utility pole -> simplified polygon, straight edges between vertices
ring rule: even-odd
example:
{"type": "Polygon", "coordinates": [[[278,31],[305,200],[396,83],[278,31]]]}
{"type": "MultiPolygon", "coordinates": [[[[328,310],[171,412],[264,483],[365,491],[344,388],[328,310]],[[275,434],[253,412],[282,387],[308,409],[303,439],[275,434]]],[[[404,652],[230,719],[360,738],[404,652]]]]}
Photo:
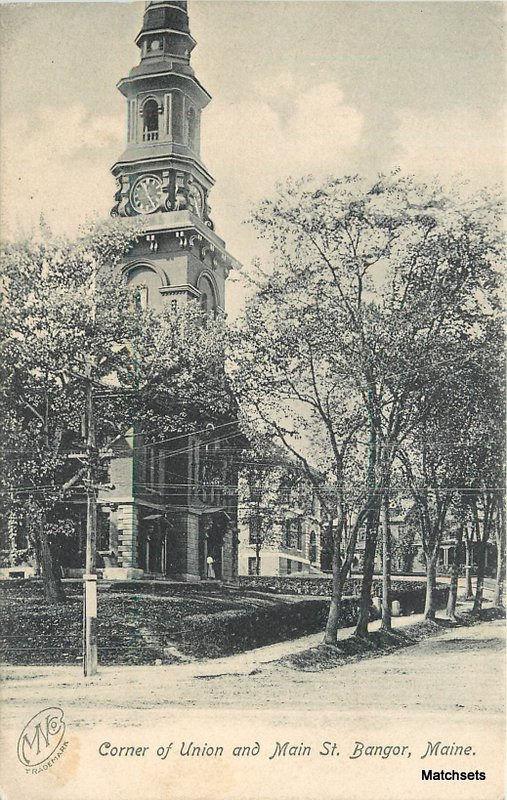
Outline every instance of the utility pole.
{"type": "MultiPolygon", "coordinates": [[[[97,674],[97,579],[96,566],[97,544],[97,492],[99,488],[114,489],[112,484],[97,485],[97,466],[110,459],[114,452],[109,448],[98,450],[96,443],[95,422],[93,402],[93,389],[92,366],[88,363],[85,374],[73,373],[74,377],[85,382],[85,407],[84,411],[86,443],[85,453],[72,453],[67,456],[76,459],[85,465],[83,483],[86,491],[87,507],[85,567],[83,578],[83,665],[85,678],[97,674]]],[[[76,477],[82,476],[82,469],[76,477]]]]}
{"type": "Polygon", "coordinates": [[[97,512],[97,498],[95,480],[95,466],[97,459],[93,402],[92,366],[88,366],[86,377],[86,425],[87,429],[86,462],[87,470],[85,478],[87,501],[86,555],[83,594],[83,664],[85,678],[97,674],[97,585],[96,562],[97,512]]]}

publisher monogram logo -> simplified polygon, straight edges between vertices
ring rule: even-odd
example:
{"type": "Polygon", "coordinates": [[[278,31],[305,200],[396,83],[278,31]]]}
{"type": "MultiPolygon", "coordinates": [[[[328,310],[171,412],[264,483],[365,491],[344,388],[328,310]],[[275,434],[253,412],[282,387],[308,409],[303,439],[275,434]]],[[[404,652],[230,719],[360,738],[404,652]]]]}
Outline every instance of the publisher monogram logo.
{"type": "Polygon", "coordinates": [[[19,761],[26,767],[33,767],[43,764],[51,757],[62,741],[65,732],[64,711],[57,707],[49,707],[37,713],[25,726],[18,740],[17,753],[19,761]]]}

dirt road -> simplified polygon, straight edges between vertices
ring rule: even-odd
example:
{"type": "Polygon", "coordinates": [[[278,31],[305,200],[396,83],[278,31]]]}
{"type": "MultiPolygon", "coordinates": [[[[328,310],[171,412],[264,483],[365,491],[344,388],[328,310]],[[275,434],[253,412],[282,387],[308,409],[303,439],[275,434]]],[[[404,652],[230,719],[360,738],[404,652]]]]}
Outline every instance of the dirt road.
{"type": "MultiPolygon", "coordinates": [[[[263,708],[276,704],[278,709],[327,708],[338,705],[342,714],[358,714],[363,709],[373,708],[391,713],[404,709],[465,714],[499,714],[504,707],[503,686],[505,625],[500,621],[447,630],[436,637],[386,656],[366,660],[319,672],[299,672],[286,666],[255,661],[249,653],[216,662],[166,667],[156,666],[102,668],[100,674],[86,683],[78,667],[37,668],[5,667],[3,671],[3,721],[18,717],[21,709],[31,709],[43,698],[48,705],[62,705],[77,725],[89,725],[98,719],[113,725],[131,723],[134,710],[136,722],[161,721],[169,708],[180,706],[191,708],[263,708]]],[[[309,644],[317,644],[317,637],[305,637],[309,644]]],[[[281,654],[273,650],[273,659],[281,654]]]]}
{"type": "Polygon", "coordinates": [[[241,665],[234,656],[219,674],[204,664],[110,668],[85,685],[78,668],[7,668],[4,674],[0,751],[3,755],[4,795],[9,800],[175,800],[284,800],[366,800],[496,800],[503,795],[504,689],[504,623],[496,621],[452,629],[394,653],[318,672],[303,672],[275,663],[241,665]],[[41,775],[24,771],[16,755],[20,735],[34,714],[55,705],[65,714],[67,748],[62,758],[41,775]],[[421,779],[422,768],[484,771],[485,781],[467,784],[447,782],[443,787],[421,779]],[[454,744],[467,748],[468,756],[423,756],[429,747],[454,744]],[[365,752],[370,746],[396,755],[371,757],[365,752]],[[212,755],[205,758],[187,756],[193,746],[212,755]],[[236,747],[254,749],[251,757],[237,758],[236,747]],[[139,756],[119,758],[121,748],[139,756]],[[283,755],[290,746],[294,754],[283,755]]]}

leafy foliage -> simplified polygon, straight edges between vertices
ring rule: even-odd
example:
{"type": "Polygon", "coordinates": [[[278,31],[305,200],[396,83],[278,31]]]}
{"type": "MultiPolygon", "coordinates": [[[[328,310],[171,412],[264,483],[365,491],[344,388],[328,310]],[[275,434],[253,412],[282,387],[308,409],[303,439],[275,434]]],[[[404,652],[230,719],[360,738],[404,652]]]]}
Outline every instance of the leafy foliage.
{"type": "Polygon", "coordinates": [[[364,606],[365,617],[373,566],[381,496],[390,489],[393,465],[403,449],[415,453],[415,440],[434,441],[433,453],[439,460],[439,479],[448,505],[454,480],[442,465],[453,460],[445,443],[443,412],[459,430],[464,407],[453,409],[448,399],[457,397],[459,384],[472,372],[480,372],[481,348],[489,322],[499,314],[503,246],[499,226],[501,206],[498,196],[484,191],[472,195],[462,185],[446,189],[437,182],[424,183],[396,172],[369,183],[357,176],[336,177],[318,185],[311,177],[289,182],[255,211],[252,220],[260,235],[271,244],[272,266],[254,276],[255,290],[233,343],[233,379],[249,420],[256,418],[306,465],[310,454],[336,485],[336,510],[335,565],[343,574],[355,545],[355,521],[367,519],[364,606]]]}
{"type": "MultiPolygon", "coordinates": [[[[117,220],[85,228],[77,240],[54,238],[45,228],[39,237],[4,246],[2,253],[3,271],[2,286],[0,362],[0,409],[4,422],[1,483],[3,505],[28,520],[33,544],[47,533],[47,514],[70,495],[83,496],[84,466],[71,455],[84,449],[84,414],[87,385],[92,382],[97,448],[101,449],[133,427],[145,434],[148,442],[170,431],[191,431],[230,417],[235,405],[224,374],[224,321],[207,316],[192,304],[176,313],[167,308],[160,314],[140,306],[135,294],[121,277],[121,265],[143,231],[138,223],[117,220]]],[[[107,480],[107,460],[97,460],[94,473],[98,482],[107,480]]]]}

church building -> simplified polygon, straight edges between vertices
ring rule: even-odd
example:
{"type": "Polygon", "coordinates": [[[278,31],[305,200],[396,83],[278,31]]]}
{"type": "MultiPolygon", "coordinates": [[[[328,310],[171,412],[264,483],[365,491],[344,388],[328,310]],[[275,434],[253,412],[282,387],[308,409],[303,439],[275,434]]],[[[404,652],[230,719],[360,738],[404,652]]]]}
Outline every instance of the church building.
{"type": "MultiPolygon", "coordinates": [[[[214,182],[200,156],[201,114],[212,98],[195,75],[190,58],[196,43],[190,32],[186,0],[146,3],[142,27],[136,39],[141,61],[117,84],[126,101],[126,148],[111,169],[118,186],[111,215],[126,218],[142,215],[148,229],[122,266],[123,279],[137,289],[140,302],[159,310],[169,303],[173,311],[186,302],[197,302],[210,313],[225,310],[225,282],[230,269],[238,266],[213,228],[208,197],[214,182]]],[[[216,578],[231,579],[237,574],[237,470],[229,453],[229,435],[237,443],[237,428],[233,420],[222,429],[191,435],[178,430],[164,442],[147,444],[134,432],[116,444],[109,476],[114,487],[100,498],[103,528],[107,535],[98,538],[105,562],[104,578],[172,577],[188,581],[205,578],[207,561],[212,556],[216,578]]]]}

